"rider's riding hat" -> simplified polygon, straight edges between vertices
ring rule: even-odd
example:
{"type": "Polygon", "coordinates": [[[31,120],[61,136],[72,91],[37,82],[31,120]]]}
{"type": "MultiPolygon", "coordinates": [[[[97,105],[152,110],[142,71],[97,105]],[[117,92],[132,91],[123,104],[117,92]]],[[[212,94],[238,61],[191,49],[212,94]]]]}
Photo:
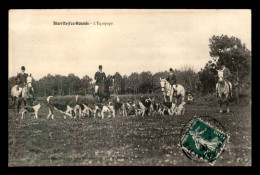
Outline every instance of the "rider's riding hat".
{"type": "Polygon", "coordinates": [[[102,65],[99,65],[99,69],[102,69],[102,65]]]}
{"type": "Polygon", "coordinates": [[[173,69],[171,68],[168,70],[171,72],[173,72],[173,69]]]}
{"type": "Polygon", "coordinates": [[[20,68],[23,70],[25,70],[25,67],[23,66],[20,68]]]}

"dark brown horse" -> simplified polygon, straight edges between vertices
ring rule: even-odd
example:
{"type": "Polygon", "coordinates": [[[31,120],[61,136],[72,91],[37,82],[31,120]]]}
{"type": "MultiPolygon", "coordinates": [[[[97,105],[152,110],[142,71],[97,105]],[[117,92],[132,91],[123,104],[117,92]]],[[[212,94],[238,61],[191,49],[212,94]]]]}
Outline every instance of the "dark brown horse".
{"type": "Polygon", "coordinates": [[[103,81],[99,87],[98,92],[99,93],[95,94],[94,89],[93,87],[93,95],[94,99],[100,102],[100,104],[105,97],[106,101],[110,98],[110,93],[113,88],[114,84],[114,77],[109,75],[108,75],[106,79],[103,81]]]}

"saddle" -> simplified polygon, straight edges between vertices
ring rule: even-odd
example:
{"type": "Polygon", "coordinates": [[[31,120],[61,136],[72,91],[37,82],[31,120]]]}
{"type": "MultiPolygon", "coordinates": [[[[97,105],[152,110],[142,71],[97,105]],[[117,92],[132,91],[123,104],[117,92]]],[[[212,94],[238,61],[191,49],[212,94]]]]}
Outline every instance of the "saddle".
{"type": "Polygon", "coordinates": [[[19,88],[22,88],[26,85],[22,84],[18,84],[16,89],[19,90],[19,88]]]}

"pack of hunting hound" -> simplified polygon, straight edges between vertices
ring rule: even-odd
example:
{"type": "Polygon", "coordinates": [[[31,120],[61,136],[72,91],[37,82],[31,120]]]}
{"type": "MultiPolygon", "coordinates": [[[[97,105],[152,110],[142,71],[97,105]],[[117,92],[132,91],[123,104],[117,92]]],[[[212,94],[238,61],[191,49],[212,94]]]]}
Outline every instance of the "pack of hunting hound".
{"type": "MultiPolygon", "coordinates": [[[[159,102],[154,99],[156,98],[151,98],[147,96],[141,96],[140,99],[133,100],[129,99],[123,101],[117,96],[112,96],[107,102],[101,103],[78,103],[80,97],[78,94],[75,99],[77,105],[73,106],[66,104],[62,104],[55,102],[55,98],[59,98],[60,97],[51,96],[47,97],[47,104],[49,110],[49,114],[47,115],[47,119],[55,119],[54,112],[55,111],[62,113],[65,120],[68,117],[76,119],[77,118],[94,117],[107,118],[119,116],[139,116],[143,117],[147,116],[168,115],[184,115],[185,111],[185,101],[181,102],[178,106],[176,102],[159,102]]],[[[30,107],[31,106],[25,106],[20,110],[19,115],[23,120],[26,114],[33,115],[38,120],[38,112],[42,105],[39,101],[38,104],[34,106],[30,107]]],[[[37,104],[37,98],[36,101],[37,104]]]]}

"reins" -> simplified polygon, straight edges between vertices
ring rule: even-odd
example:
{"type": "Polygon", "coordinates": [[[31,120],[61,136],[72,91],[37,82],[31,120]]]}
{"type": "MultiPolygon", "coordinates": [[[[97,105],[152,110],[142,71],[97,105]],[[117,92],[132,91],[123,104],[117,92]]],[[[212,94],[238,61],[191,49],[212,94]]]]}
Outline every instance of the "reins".
{"type": "MultiPolygon", "coordinates": [[[[168,93],[169,92],[171,88],[167,89],[166,87],[160,87],[163,88],[163,92],[168,93]],[[167,91],[165,91],[166,88],[167,91]]],[[[165,79],[164,83],[166,84],[167,83],[165,79]]]]}

